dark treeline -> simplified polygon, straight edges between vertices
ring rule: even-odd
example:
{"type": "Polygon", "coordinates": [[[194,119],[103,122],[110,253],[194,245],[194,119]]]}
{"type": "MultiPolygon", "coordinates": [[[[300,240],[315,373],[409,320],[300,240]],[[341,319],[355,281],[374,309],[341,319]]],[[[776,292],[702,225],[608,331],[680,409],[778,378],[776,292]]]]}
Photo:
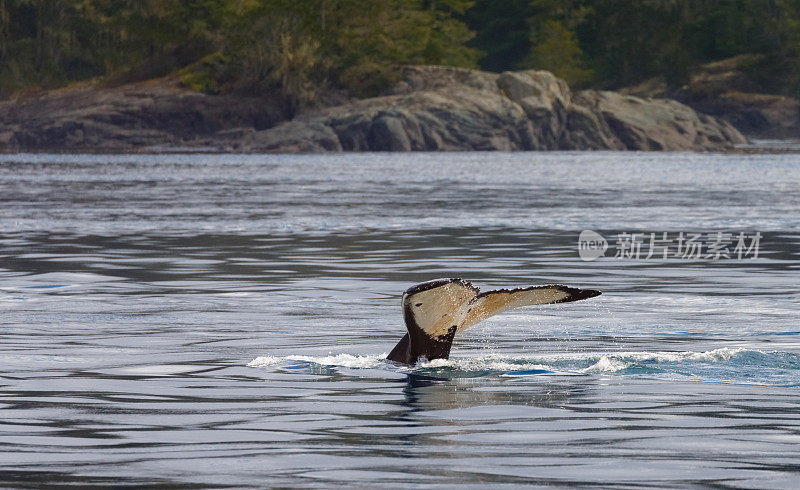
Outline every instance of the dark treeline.
{"type": "Polygon", "coordinates": [[[510,67],[547,69],[573,83],[615,87],[629,85],[659,75],[673,86],[684,84],[692,68],[700,64],[744,54],[754,54],[752,65],[745,67],[771,91],[797,91],[800,68],[800,0],[487,0],[477,2],[466,14],[467,24],[478,34],[470,44],[486,54],[479,62],[488,69],[499,70],[510,67]]]}
{"type": "Polygon", "coordinates": [[[297,105],[313,100],[323,88],[340,87],[360,96],[377,93],[398,77],[398,68],[405,64],[443,64],[496,71],[527,68],[549,69],[573,84],[616,88],[659,75],[676,87],[685,81],[693,66],[741,54],[755,54],[746,68],[770,91],[796,94],[800,81],[800,0],[284,0],[0,0],[0,99],[21,90],[54,88],[76,81],[101,77],[111,84],[176,74],[188,85],[205,92],[238,91],[253,93],[278,90],[297,105]]]}
{"type": "Polygon", "coordinates": [[[52,88],[76,80],[104,76],[115,82],[133,81],[178,72],[188,84],[203,91],[236,90],[255,92],[278,88],[295,103],[313,99],[320,87],[339,84],[358,96],[373,93],[396,78],[396,68],[404,64],[444,64],[477,67],[478,52],[465,45],[473,35],[458,18],[472,5],[467,0],[412,1],[406,0],[0,0],[0,90],[2,96],[26,87],[52,88]]]}

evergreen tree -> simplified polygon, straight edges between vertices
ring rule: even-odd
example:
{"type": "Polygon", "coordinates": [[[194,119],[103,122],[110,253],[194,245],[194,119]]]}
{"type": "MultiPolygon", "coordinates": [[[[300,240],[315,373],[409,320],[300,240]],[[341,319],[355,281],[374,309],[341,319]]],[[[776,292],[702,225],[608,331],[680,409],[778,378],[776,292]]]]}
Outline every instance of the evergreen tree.
{"type": "Polygon", "coordinates": [[[399,68],[407,64],[438,64],[481,68],[496,71],[530,68],[548,69],[572,83],[612,87],[632,84],[657,75],[675,87],[683,84],[696,65],[741,54],[751,54],[747,66],[742,67],[763,90],[794,94],[800,89],[800,0],[462,0],[0,0],[0,99],[22,89],[46,89],[102,75],[110,84],[176,73],[190,86],[213,93],[226,90],[280,91],[297,105],[313,100],[321,87],[338,84],[358,96],[378,93],[398,78],[399,68]]]}

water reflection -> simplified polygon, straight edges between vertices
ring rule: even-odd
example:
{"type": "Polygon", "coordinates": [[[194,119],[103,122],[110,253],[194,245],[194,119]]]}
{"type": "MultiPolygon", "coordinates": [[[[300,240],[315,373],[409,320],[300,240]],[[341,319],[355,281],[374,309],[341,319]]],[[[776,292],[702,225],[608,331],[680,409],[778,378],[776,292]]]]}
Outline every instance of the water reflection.
{"type": "Polygon", "coordinates": [[[410,413],[434,410],[454,410],[484,406],[520,405],[547,408],[559,408],[571,401],[592,396],[594,392],[592,385],[595,380],[580,376],[580,381],[571,382],[548,375],[541,375],[535,382],[524,383],[524,390],[518,390],[519,385],[509,381],[505,382],[499,381],[495,375],[488,379],[484,378],[490,372],[472,372],[469,377],[441,378],[425,375],[409,374],[403,392],[405,396],[404,404],[410,413]]]}

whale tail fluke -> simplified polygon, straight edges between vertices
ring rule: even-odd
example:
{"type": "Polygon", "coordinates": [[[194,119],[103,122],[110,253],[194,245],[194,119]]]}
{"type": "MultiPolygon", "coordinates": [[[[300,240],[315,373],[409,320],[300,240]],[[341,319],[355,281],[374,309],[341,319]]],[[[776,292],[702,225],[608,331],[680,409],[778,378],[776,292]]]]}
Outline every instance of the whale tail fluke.
{"type": "Polygon", "coordinates": [[[574,288],[561,285],[549,285],[488,291],[482,293],[470,283],[458,278],[449,278],[430,281],[416,285],[405,291],[402,298],[403,314],[408,332],[388,355],[386,359],[405,364],[414,364],[419,358],[434,359],[448,359],[455,334],[493,315],[515,308],[524,306],[570,302],[597,296],[602,292],[595,290],[574,288]]]}

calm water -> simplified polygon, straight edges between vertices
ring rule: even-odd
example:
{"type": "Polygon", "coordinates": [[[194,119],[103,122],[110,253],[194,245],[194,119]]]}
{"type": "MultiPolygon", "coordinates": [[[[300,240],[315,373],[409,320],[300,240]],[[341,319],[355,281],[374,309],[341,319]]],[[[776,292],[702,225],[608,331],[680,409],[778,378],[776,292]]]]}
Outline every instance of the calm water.
{"type": "Polygon", "coordinates": [[[518,485],[637,487],[791,488],[800,485],[800,160],[797,155],[729,155],[578,153],[448,154],[305,156],[173,155],[1,155],[0,169],[0,487],[53,484],[263,487],[518,485]],[[404,369],[381,360],[404,333],[399,302],[401,292],[414,283],[444,276],[462,276],[485,288],[557,282],[601,289],[605,295],[588,301],[515,310],[478,325],[456,340],[451,359],[404,369]],[[577,236],[586,228],[610,237],[619,232],[761,232],[759,258],[711,260],[578,259],[577,236]]]}

